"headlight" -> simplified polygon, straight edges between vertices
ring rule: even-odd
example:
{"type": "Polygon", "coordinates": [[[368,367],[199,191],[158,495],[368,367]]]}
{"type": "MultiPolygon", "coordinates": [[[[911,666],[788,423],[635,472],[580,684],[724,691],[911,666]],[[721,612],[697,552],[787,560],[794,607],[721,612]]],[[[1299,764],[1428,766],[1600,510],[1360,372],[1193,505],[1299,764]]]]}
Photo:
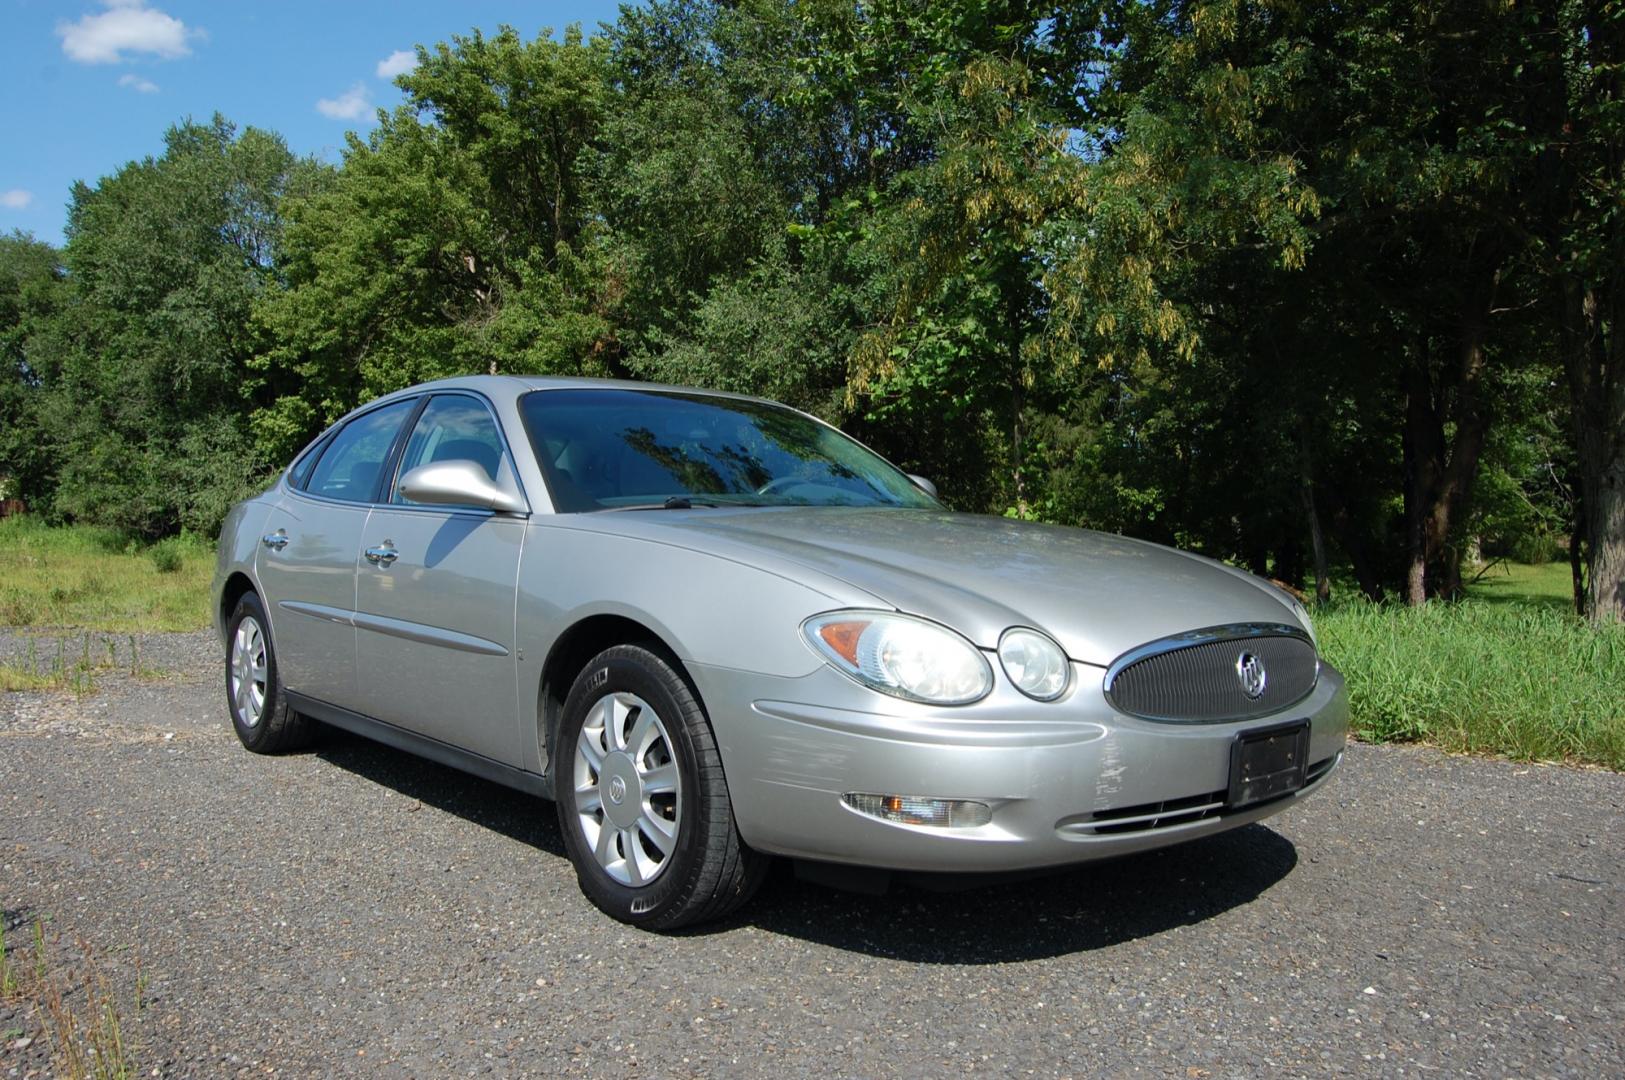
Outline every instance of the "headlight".
{"type": "Polygon", "coordinates": [[[1054,700],[1066,691],[1070,670],[1064,651],[1053,640],[1038,631],[1025,628],[1010,628],[1001,636],[998,652],[1002,667],[1011,681],[1023,694],[1041,701],[1054,700]]]}
{"type": "Polygon", "coordinates": [[[803,635],[816,652],[834,667],[868,687],[904,699],[943,705],[966,704],[981,699],[992,690],[992,669],[977,648],[955,632],[924,619],[893,613],[865,611],[840,611],[813,617],[803,624],[803,635]]]}

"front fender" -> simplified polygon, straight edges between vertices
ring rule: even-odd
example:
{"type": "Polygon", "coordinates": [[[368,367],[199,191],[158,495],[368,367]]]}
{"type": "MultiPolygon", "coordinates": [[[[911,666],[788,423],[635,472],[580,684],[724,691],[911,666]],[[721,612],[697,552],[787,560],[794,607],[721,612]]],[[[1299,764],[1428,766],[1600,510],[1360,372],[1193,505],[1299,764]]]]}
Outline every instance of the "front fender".
{"type": "MultiPolygon", "coordinates": [[[[573,529],[545,520],[530,525],[519,574],[515,615],[520,702],[537,701],[545,663],[558,640],[573,627],[592,616],[613,615],[636,622],[654,634],[685,664],[740,670],[784,678],[800,678],[823,664],[801,640],[800,625],[808,616],[840,606],[874,606],[868,594],[819,588],[707,552],[646,539],[573,529]]],[[[539,768],[539,754],[526,768],[539,768]]]]}

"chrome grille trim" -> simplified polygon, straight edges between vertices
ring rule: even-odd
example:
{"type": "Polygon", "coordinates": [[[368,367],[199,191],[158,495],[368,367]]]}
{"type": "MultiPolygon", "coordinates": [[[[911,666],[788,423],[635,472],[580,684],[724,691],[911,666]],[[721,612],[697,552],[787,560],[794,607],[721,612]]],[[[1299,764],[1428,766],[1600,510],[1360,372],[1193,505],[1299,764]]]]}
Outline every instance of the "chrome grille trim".
{"type": "Polygon", "coordinates": [[[1147,831],[1215,816],[1224,808],[1224,793],[1220,792],[1191,799],[1166,801],[1141,807],[1132,807],[1125,811],[1096,812],[1091,821],[1079,827],[1097,835],[1125,832],[1147,831]]]}
{"type": "MultiPolygon", "coordinates": [[[[1065,819],[1057,824],[1057,832],[1069,839],[1087,839],[1126,835],[1142,835],[1156,831],[1179,829],[1230,816],[1232,812],[1225,804],[1226,792],[1220,791],[1185,798],[1099,811],[1074,819],[1065,819]]],[[[1341,761],[1342,751],[1335,755],[1311,764],[1308,769],[1304,786],[1295,792],[1242,808],[1241,813],[1250,813],[1261,807],[1300,797],[1313,791],[1341,761]]]]}
{"type": "Polygon", "coordinates": [[[1298,626],[1278,623],[1244,623],[1202,628],[1150,642],[1125,652],[1109,665],[1102,688],[1109,703],[1120,712],[1143,719],[1171,723],[1219,723],[1255,719],[1285,709],[1309,696],[1318,682],[1319,660],[1311,637],[1298,626]],[[1251,641],[1275,655],[1269,681],[1257,699],[1249,699],[1232,672],[1235,659],[1224,646],[1251,641]]]}

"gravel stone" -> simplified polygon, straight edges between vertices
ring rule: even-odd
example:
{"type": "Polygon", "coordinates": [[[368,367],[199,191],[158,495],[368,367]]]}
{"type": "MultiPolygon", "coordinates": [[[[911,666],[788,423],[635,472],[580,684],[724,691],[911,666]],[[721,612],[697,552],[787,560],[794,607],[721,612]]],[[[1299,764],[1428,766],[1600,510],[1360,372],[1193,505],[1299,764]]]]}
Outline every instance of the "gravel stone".
{"type": "Polygon", "coordinates": [[[87,657],[96,665],[107,665],[123,675],[133,667],[166,678],[181,677],[195,679],[213,675],[223,661],[223,646],[212,629],[183,633],[113,633],[43,629],[0,629],[0,662],[24,667],[32,657],[35,670],[48,670],[59,656],[69,666],[87,657]]]}
{"type": "MultiPolygon", "coordinates": [[[[1625,775],[1355,744],[1329,788],[1290,813],[1210,839],[1052,876],[946,894],[903,887],[877,898],[802,884],[781,864],[755,901],[730,921],[667,937],[641,933],[604,918],[578,892],[548,804],[362,740],[330,734],[310,753],[262,759],[240,749],[226,724],[215,638],[207,633],[144,638],[171,676],[155,683],[104,675],[96,695],[0,695],[0,900],[11,945],[43,916],[58,951],[82,941],[120,996],[138,1075],[875,1076],[981,1073],[1051,1076],[1599,1076],[1625,1073],[1625,775]],[[142,1009],[133,1008],[136,961],[145,980],[142,1009]]],[[[0,1004],[0,1078],[47,1073],[48,1041],[29,1010],[0,1004]]]]}

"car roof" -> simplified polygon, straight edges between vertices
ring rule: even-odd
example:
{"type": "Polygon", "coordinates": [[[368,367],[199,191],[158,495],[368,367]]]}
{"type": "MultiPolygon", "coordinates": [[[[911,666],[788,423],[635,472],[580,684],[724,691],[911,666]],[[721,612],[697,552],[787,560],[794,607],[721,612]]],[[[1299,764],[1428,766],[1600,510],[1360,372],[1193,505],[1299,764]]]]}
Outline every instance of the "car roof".
{"type": "Polygon", "coordinates": [[[395,391],[367,403],[368,407],[401,397],[437,390],[471,390],[492,399],[513,399],[531,391],[561,389],[602,389],[677,392],[701,394],[747,401],[766,402],[766,398],[696,387],[617,379],[535,375],[474,375],[452,377],[421,383],[395,391]]]}

